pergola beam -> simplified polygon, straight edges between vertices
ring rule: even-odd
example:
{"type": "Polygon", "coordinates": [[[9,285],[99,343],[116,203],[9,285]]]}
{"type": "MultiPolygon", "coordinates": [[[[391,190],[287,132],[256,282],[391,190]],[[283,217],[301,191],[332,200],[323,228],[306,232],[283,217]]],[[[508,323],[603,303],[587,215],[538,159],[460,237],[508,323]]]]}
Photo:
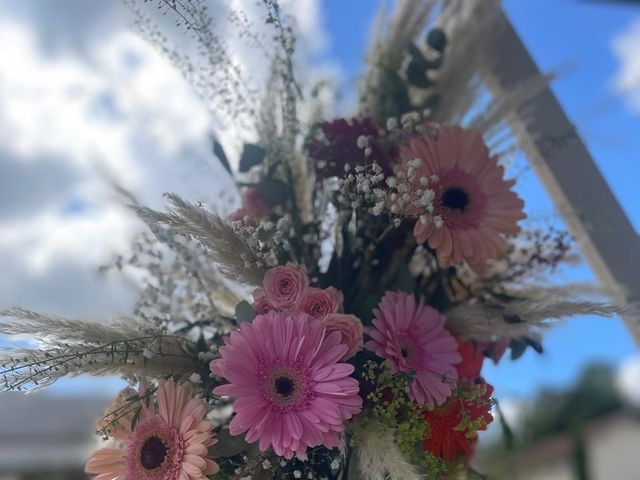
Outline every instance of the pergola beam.
{"type": "MultiPolygon", "coordinates": [[[[620,304],[640,302],[640,238],[596,165],[588,150],[550,88],[546,87],[518,108],[511,116],[509,123],[524,151],[555,204],[571,233],[576,238],[584,256],[606,290],[611,292],[611,301],[620,304]]],[[[503,94],[541,74],[525,46],[502,9],[497,22],[497,46],[500,52],[493,69],[484,72],[484,79],[491,92],[503,94]]],[[[626,317],[625,322],[636,342],[640,345],[640,326],[638,319],[626,317]]]]}

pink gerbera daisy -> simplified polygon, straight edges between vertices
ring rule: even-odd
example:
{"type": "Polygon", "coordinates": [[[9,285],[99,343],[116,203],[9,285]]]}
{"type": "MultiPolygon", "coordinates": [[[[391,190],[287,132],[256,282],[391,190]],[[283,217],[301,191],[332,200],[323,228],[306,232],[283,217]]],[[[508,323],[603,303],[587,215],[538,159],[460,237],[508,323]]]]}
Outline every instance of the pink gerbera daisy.
{"type": "Polygon", "coordinates": [[[374,312],[373,326],[366,331],[372,339],[365,344],[365,348],[386,359],[393,372],[407,372],[416,374],[408,390],[409,397],[421,405],[442,405],[451,393],[458,377],[455,365],[462,360],[455,338],[444,328],[445,318],[434,309],[424,304],[422,298],[417,304],[414,295],[398,292],[387,292],[374,312]]]}
{"type": "Polygon", "coordinates": [[[434,190],[433,211],[429,214],[439,218],[437,222],[415,222],[414,235],[419,244],[428,241],[428,246],[435,250],[439,263],[444,266],[450,266],[465,260],[474,269],[481,270],[488,259],[496,258],[503,254],[507,246],[504,234],[516,234],[520,230],[516,222],[526,217],[522,210],[525,203],[510,189],[516,182],[504,179],[504,168],[497,163],[497,157],[491,156],[479,133],[456,126],[439,127],[436,135],[415,136],[399,148],[403,164],[398,167],[399,171],[407,171],[409,162],[418,158],[422,163],[415,171],[415,178],[438,179],[428,187],[434,190]]]}
{"type": "Polygon", "coordinates": [[[246,442],[259,441],[259,447],[263,452],[271,446],[277,455],[292,459],[293,453],[303,457],[307,448],[322,445],[331,448],[339,445],[339,433],[344,430],[343,422],[361,411],[362,399],[358,396],[359,386],[357,380],[348,376],[355,370],[351,364],[337,362],[346,354],[348,347],[342,343],[340,332],[333,332],[325,338],[325,329],[322,323],[303,313],[290,315],[273,311],[257,317],[252,323],[244,322],[238,331],[231,334],[220,349],[221,358],[211,362],[212,372],[231,382],[213,389],[215,394],[235,397],[234,408],[236,415],[229,425],[231,435],[238,435],[246,431],[246,442]]]}
{"type": "Polygon", "coordinates": [[[133,431],[130,424],[124,429],[120,429],[117,438],[122,442],[122,448],[103,448],[93,453],[86,466],[85,471],[90,474],[97,475],[96,480],[205,480],[219,470],[218,465],[208,457],[208,448],[216,442],[211,423],[205,419],[206,405],[203,400],[191,397],[191,387],[186,384],[177,384],[171,379],[160,384],[157,395],[157,413],[154,405],[147,406],[145,401],[140,402],[141,410],[138,423],[133,431]]]}

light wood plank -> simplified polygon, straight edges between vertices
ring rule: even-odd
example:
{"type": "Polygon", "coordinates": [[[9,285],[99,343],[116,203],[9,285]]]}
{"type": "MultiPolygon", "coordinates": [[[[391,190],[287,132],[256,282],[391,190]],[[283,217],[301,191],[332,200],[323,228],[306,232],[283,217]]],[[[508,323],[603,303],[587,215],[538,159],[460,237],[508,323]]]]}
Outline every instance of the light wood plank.
{"type": "MultiPolygon", "coordinates": [[[[585,145],[550,88],[545,88],[523,105],[511,116],[510,124],[520,144],[546,188],[570,231],[576,238],[584,256],[604,287],[612,290],[611,301],[619,304],[640,302],[640,238],[598,168],[585,145]]],[[[499,17],[498,43],[499,52],[497,65],[484,73],[484,79],[489,89],[495,93],[506,92],[540,74],[536,64],[504,12],[499,17]]],[[[640,345],[640,325],[637,318],[625,317],[625,322],[636,342],[640,345]]]]}

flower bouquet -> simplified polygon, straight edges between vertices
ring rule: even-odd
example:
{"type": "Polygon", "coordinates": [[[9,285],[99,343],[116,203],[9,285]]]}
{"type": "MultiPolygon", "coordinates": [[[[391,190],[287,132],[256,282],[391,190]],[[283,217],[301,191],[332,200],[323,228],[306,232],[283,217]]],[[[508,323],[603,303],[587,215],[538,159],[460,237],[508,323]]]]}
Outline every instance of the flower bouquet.
{"type": "MultiPolygon", "coordinates": [[[[491,66],[496,54],[494,16],[499,6],[493,2],[406,0],[380,21],[361,82],[359,108],[352,118],[323,118],[313,88],[301,86],[295,72],[295,30],[276,0],[263,0],[264,22],[272,29],[271,68],[260,111],[246,104],[245,94],[251,91],[200,0],[158,1],[160,8],[193,35],[203,64],[169,46],[143,5],[131,3],[139,29],[178,65],[202,96],[243,124],[249,120],[258,140],[244,144],[238,161],[230,163],[221,142],[215,142],[214,153],[237,184],[242,206],[228,214],[168,193],[169,210],[160,212],[141,205],[129,194],[129,203],[149,229],[135,244],[132,256],[116,261],[118,270],[144,272],[138,304],[132,316],[100,324],[17,309],[4,312],[3,333],[32,335],[39,346],[4,351],[0,360],[3,389],[26,390],[42,387],[70,374],[121,375],[131,384],[110,405],[96,428],[107,443],[88,459],[85,470],[98,480],[309,479],[483,478],[470,467],[478,436],[493,420],[493,388],[480,374],[485,356],[498,364],[508,349],[515,361],[527,348],[542,352],[541,332],[558,318],[583,314],[614,315],[614,306],[584,300],[576,289],[550,283],[549,274],[574,255],[569,237],[561,232],[533,228],[522,230],[523,204],[505,173],[504,160],[514,148],[504,117],[546,82],[541,78],[486,103],[478,71],[491,66]]],[[[237,28],[249,30],[250,18],[234,11],[237,28]]]]}

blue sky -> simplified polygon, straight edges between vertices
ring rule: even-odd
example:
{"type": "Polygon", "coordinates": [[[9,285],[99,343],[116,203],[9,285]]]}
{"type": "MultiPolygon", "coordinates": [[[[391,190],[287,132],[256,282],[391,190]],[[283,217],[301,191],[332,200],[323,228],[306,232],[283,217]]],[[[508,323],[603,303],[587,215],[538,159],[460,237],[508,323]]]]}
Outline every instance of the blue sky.
{"type": "MultiPolygon", "coordinates": [[[[114,279],[98,279],[94,269],[114,253],[125,250],[136,224],[114,205],[112,196],[96,173],[96,157],[144,201],[159,207],[162,192],[173,191],[204,200],[216,198],[221,187],[203,158],[210,158],[208,135],[211,127],[208,114],[175,71],[127,28],[128,19],[117,7],[120,2],[100,3],[101,13],[87,7],[85,0],[66,0],[69,8],[63,10],[40,1],[0,2],[0,43],[14,47],[0,52],[0,128],[9,133],[0,142],[0,255],[4,260],[0,289],[0,309],[20,303],[26,307],[75,316],[106,317],[129,310],[132,294],[114,279]],[[131,55],[141,59],[141,65],[131,65],[131,55]]],[[[640,173],[640,105],[614,91],[614,80],[622,65],[613,48],[614,40],[640,20],[640,9],[621,2],[562,0],[505,0],[506,11],[542,70],[562,70],[563,74],[552,86],[637,229],[640,223],[636,186],[640,173]]],[[[605,360],[617,365],[638,352],[620,321],[587,318],[573,320],[548,332],[543,355],[528,353],[518,362],[505,361],[497,368],[487,364],[485,375],[497,387],[497,396],[525,398],[544,385],[565,385],[591,360],[605,360]]],[[[350,105],[364,64],[364,55],[379,2],[370,0],[296,0],[295,6],[316,5],[321,13],[313,18],[297,15],[307,27],[306,41],[312,43],[314,37],[327,37],[327,48],[316,50],[317,61],[335,63],[341,73],[344,104],[350,105]]],[[[533,173],[522,176],[520,189],[532,217],[553,217],[552,205],[533,173]]],[[[62,382],[53,390],[62,393],[83,391],[85,385],[110,391],[120,382],[62,382]]],[[[571,271],[570,278],[589,276],[587,268],[571,271]]]]}
{"type": "MultiPolygon", "coordinates": [[[[640,6],[631,6],[621,2],[604,2],[569,0],[505,0],[504,6],[512,22],[542,71],[561,71],[562,75],[553,83],[553,89],[589,148],[598,165],[637,229],[640,225],[640,204],[637,199],[637,184],[640,174],[640,116],[613,90],[613,79],[620,66],[612,47],[613,39],[640,18],[640,6]]],[[[638,351],[620,319],[580,318],[569,321],[550,330],[544,338],[545,354],[539,355],[530,351],[515,363],[505,359],[497,368],[488,362],[483,373],[496,387],[496,396],[525,399],[543,386],[562,386],[572,381],[582,367],[593,361],[605,361],[618,366],[638,351]]],[[[347,2],[325,1],[325,25],[331,39],[329,54],[342,67],[346,81],[343,86],[345,95],[352,94],[358,73],[363,67],[363,53],[366,47],[379,2],[354,0],[347,2]]],[[[522,180],[521,191],[525,198],[529,215],[552,216],[552,204],[532,172],[528,172],[522,180]]],[[[569,279],[590,277],[588,269],[583,267],[569,274],[569,279]]]]}

